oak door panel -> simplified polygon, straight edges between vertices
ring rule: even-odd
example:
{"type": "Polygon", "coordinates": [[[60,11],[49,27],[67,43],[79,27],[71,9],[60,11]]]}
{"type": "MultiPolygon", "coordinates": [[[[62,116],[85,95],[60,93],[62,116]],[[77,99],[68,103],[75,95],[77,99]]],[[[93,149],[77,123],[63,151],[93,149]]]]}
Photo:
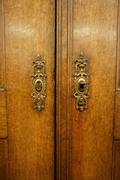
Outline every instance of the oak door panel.
{"type": "Polygon", "coordinates": [[[103,1],[104,0],[80,1],[76,0],[73,4],[73,61],[79,57],[80,51],[83,51],[86,58],[88,58],[90,62],[90,90],[89,92],[90,96],[88,100],[88,109],[82,113],[75,109],[75,100],[76,99],[72,98],[72,151],[72,179],[76,180],[80,178],[82,180],[102,180],[102,179],[106,180],[111,179],[112,157],[113,135],[113,127],[114,105],[115,74],[116,62],[116,39],[117,17],[117,9],[118,5],[117,1],[111,0],[112,1],[107,0],[103,1]]]}
{"type": "Polygon", "coordinates": [[[0,139],[0,179],[3,180],[7,180],[8,178],[8,144],[7,139],[3,138],[5,139],[0,139]]]}
{"type": "Polygon", "coordinates": [[[17,1],[11,0],[4,0],[5,26],[5,41],[6,71],[7,93],[7,103],[8,125],[8,135],[9,157],[9,179],[12,180],[16,179],[19,180],[54,180],[54,112],[54,50],[55,46],[54,39],[55,39],[54,28],[55,21],[54,20],[54,0],[31,0],[33,1],[28,0],[24,1],[24,0],[17,1]],[[45,100],[45,109],[39,112],[33,106],[33,98],[31,97],[32,89],[32,82],[31,77],[33,73],[32,62],[37,58],[37,53],[40,53],[42,60],[45,60],[46,64],[45,63],[47,78],[47,89],[46,91],[47,97],[45,100]]]}
{"type": "Polygon", "coordinates": [[[63,0],[58,2],[57,7],[58,13],[58,17],[60,20],[57,25],[57,36],[59,39],[57,46],[57,77],[58,83],[57,90],[57,141],[57,157],[58,163],[57,161],[58,180],[67,180],[65,179],[76,180],[107,180],[112,178],[112,160],[113,138],[114,104],[115,81],[116,63],[116,52],[117,30],[117,22],[118,2],[113,0],[99,0],[86,1],[74,0],[76,1],[70,0],[67,1],[63,0]],[[76,109],[76,100],[74,97],[74,79],[73,75],[75,71],[75,60],[79,58],[81,52],[84,53],[85,58],[89,59],[90,85],[88,104],[88,109],[82,112],[76,109]]]}
{"type": "Polygon", "coordinates": [[[7,113],[6,98],[6,93],[5,89],[1,88],[0,89],[0,179],[3,180],[7,180],[8,178],[8,143],[7,136],[8,138],[7,127],[7,113]]]}
{"type": "Polygon", "coordinates": [[[114,126],[114,139],[120,139],[120,92],[119,91],[115,93],[115,116],[114,121],[115,119],[114,126]]]}
{"type": "Polygon", "coordinates": [[[0,0],[0,87],[3,87],[1,88],[5,87],[5,53],[3,52],[5,51],[4,47],[5,49],[4,44],[4,13],[3,0],[0,0]]]}
{"type": "Polygon", "coordinates": [[[120,140],[114,140],[114,160],[113,164],[114,162],[113,171],[113,180],[119,180],[120,178],[120,140]]]}

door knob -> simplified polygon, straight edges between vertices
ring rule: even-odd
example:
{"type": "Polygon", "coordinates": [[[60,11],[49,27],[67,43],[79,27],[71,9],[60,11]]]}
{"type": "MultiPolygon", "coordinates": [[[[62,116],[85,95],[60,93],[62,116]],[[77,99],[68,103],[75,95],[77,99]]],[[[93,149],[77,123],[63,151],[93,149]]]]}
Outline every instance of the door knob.
{"type": "Polygon", "coordinates": [[[45,61],[41,60],[41,58],[39,54],[38,53],[37,58],[33,63],[33,68],[32,83],[33,93],[31,95],[34,99],[34,108],[35,108],[40,111],[40,110],[44,109],[44,100],[46,96],[46,77],[47,77],[45,73],[45,61]]]}
{"type": "Polygon", "coordinates": [[[79,59],[75,61],[75,65],[74,82],[74,90],[75,88],[74,96],[76,99],[76,109],[80,110],[80,112],[85,111],[83,110],[87,109],[87,100],[89,96],[89,71],[88,66],[89,62],[87,58],[86,60],[83,55],[83,53],[81,53],[79,59]]]}

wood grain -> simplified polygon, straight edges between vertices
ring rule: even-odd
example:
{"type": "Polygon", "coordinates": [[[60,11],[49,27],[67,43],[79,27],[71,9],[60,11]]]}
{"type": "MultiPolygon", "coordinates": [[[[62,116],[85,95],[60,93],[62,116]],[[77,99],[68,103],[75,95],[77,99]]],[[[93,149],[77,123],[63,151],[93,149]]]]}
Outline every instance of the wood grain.
{"type": "Polygon", "coordinates": [[[2,92],[0,92],[0,138],[7,138],[7,116],[6,107],[7,109],[6,102],[6,92],[4,91],[2,92]]]}
{"type": "MultiPolygon", "coordinates": [[[[72,170],[72,175],[71,179],[78,180],[78,179],[85,180],[106,180],[111,179],[112,157],[113,133],[113,126],[114,104],[115,75],[116,49],[116,43],[117,13],[118,4],[117,1],[111,0],[103,0],[81,1],[75,0],[73,4],[73,66],[73,72],[74,70],[74,60],[78,59],[81,51],[84,52],[86,58],[90,59],[90,97],[88,101],[88,109],[82,113],[75,109],[75,100],[76,99],[72,98],[72,142],[71,146],[72,150],[72,165],[71,172],[72,170]]],[[[74,87],[72,87],[73,91],[74,94],[74,87]]]]}
{"type": "Polygon", "coordinates": [[[67,155],[66,150],[67,146],[66,141],[66,127],[67,129],[66,122],[66,86],[64,81],[63,80],[66,76],[66,62],[62,60],[67,58],[67,54],[66,50],[67,46],[66,42],[67,30],[67,26],[66,21],[67,11],[65,11],[63,7],[66,7],[67,9],[67,2],[63,1],[57,1],[57,8],[58,12],[57,17],[57,57],[57,63],[56,72],[57,76],[56,87],[56,101],[57,103],[56,108],[57,106],[56,112],[56,116],[57,134],[57,139],[56,143],[57,147],[57,157],[56,162],[57,166],[56,170],[57,170],[56,176],[57,175],[56,179],[60,180],[61,179],[66,179],[67,173],[67,155]],[[65,102],[61,104],[63,105],[61,106],[60,107],[61,102],[65,102]],[[62,117],[62,122],[61,120],[62,117]],[[64,27],[64,31],[63,29],[64,27]]]}
{"type": "Polygon", "coordinates": [[[53,180],[54,178],[54,125],[55,121],[54,116],[54,58],[55,41],[54,26],[55,22],[54,18],[55,14],[54,7],[55,9],[54,0],[25,0],[27,1],[21,0],[17,1],[11,0],[4,1],[5,15],[5,33],[6,55],[6,71],[7,93],[8,128],[9,150],[9,180],[53,180]],[[32,83],[31,77],[33,69],[32,68],[32,62],[37,58],[37,53],[41,53],[41,58],[46,61],[47,87],[46,92],[47,96],[45,100],[45,109],[40,112],[34,109],[33,104],[33,99],[31,96],[32,90],[31,81],[32,83]]]}
{"type": "Polygon", "coordinates": [[[118,18],[117,19],[118,23],[117,30],[117,64],[116,79],[116,89],[119,90],[120,90],[120,0],[118,0],[118,18]]]}
{"type": "Polygon", "coordinates": [[[3,0],[1,0],[0,3],[0,87],[4,87],[5,85],[5,64],[4,51],[4,47],[5,49],[4,44],[4,11],[3,4],[3,0]]]}
{"type": "Polygon", "coordinates": [[[58,1],[57,2],[57,30],[56,28],[57,33],[56,40],[57,40],[56,49],[56,97],[56,176],[57,174],[56,179],[59,180],[64,180],[69,179],[71,175],[71,171],[70,166],[71,165],[70,160],[71,162],[70,153],[70,130],[71,124],[70,126],[71,110],[70,106],[71,100],[71,89],[70,78],[71,58],[71,42],[69,38],[67,38],[71,36],[71,24],[67,22],[71,22],[71,15],[69,10],[71,9],[71,1],[62,0],[58,1]],[[68,17],[69,14],[69,19],[68,17]]]}
{"type": "Polygon", "coordinates": [[[114,165],[113,176],[113,180],[119,180],[120,178],[120,140],[115,140],[114,143],[114,165]]]}
{"type": "Polygon", "coordinates": [[[116,139],[120,139],[120,92],[116,92],[115,95],[115,116],[114,129],[114,138],[116,139]]]}
{"type": "Polygon", "coordinates": [[[8,161],[7,163],[8,157],[8,150],[7,143],[7,139],[0,139],[0,179],[3,180],[8,180],[8,163],[7,165],[8,161]]]}
{"type": "Polygon", "coordinates": [[[116,41],[117,17],[118,3],[114,1],[103,0],[99,1],[95,0],[89,1],[68,1],[68,4],[64,0],[58,2],[57,13],[58,15],[57,32],[57,102],[57,170],[58,174],[57,179],[61,180],[79,180],[77,179],[86,180],[106,180],[111,179],[112,159],[113,133],[114,100],[114,99],[116,56],[116,41]],[[90,97],[88,103],[88,110],[82,113],[75,109],[75,100],[73,96],[74,92],[73,80],[74,66],[74,61],[79,58],[79,55],[82,50],[86,56],[90,61],[90,97]]]}

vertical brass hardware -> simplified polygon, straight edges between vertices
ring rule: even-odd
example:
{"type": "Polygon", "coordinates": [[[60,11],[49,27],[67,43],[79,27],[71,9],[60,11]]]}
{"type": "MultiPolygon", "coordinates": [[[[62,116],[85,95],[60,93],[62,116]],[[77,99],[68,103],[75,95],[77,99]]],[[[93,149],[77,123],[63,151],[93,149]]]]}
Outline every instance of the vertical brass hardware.
{"type": "Polygon", "coordinates": [[[33,68],[32,83],[33,93],[31,95],[34,99],[34,108],[38,109],[39,111],[43,109],[44,109],[44,100],[46,96],[46,77],[47,77],[45,73],[45,61],[41,60],[40,53],[39,55],[38,53],[37,58],[33,63],[33,68]]]}
{"type": "Polygon", "coordinates": [[[79,59],[75,61],[75,65],[74,82],[74,90],[75,88],[74,96],[76,99],[76,109],[80,110],[80,112],[85,111],[83,110],[87,109],[87,100],[89,96],[89,92],[88,94],[89,88],[89,77],[88,66],[89,62],[88,59],[85,59],[82,52],[81,51],[80,57],[79,59]]]}

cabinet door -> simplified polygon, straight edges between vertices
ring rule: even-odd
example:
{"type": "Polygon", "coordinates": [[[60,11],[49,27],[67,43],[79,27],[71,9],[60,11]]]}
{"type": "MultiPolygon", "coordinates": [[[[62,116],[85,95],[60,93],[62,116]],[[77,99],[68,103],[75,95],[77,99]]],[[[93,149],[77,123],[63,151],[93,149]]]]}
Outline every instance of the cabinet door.
{"type": "MultiPolygon", "coordinates": [[[[6,88],[7,116],[7,132],[8,142],[8,172],[10,180],[53,180],[54,178],[54,126],[55,122],[54,115],[55,111],[54,106],[55,99],[54,98],[54,63],[55,35],[54,31],[55,25],[55,9],[55,4],[54,0],[5,0],[3,1],[1,0],[1,9],[4,20],[4,34],[1,39],[1,43],[3,48],[2,52],[3,56],[0,61],[5,61],[5,78],[4,87],[6,88]],[[45,72],[47,76],[46,81],[46,89],[45,108],[40,111],[34,108],[34,100],[31,96],[32,92],[32,83],[33,67],[32,63],[36,60],[38,52],[41,56],[41,59],[45,61],[45,72]]],[[[4,143],[3,145],[3,150],[6,154],[5,148],[7,148],[4,143]]],[[[1,168],[6,168],[4,163],[1,168]]],[[[5,177],[0,180],[8,179],[5,177]]]]}
{"type": "Polygon", "coordinates": [[[57,110],[58,114],[57,125],[57,161],[60,163],[57,163],[58,179],[63,180],[69,179],[70,180],[111,180],[112,178],[113,133],[114,115],[114,99],[115,85],[116,63],[116,54],[117,32],[117,23],[118,1],[110,0],[69,0],[67,2],[64,0],[63,1],[59,1],[57,5],[59,22],[57,28],[57,36],[59,40],[57,48],[58,58],[57,76],[58,82],[57,110]],[[85,58],[89,59],[89,71],[90,75],[89,96],[87,100],[88,108],[82,112],[76,109],[76,100],[74,96],[75,89],[74,86],[75,60],[79,59],[82,51],[85,58]]]}
{"type": "Polygon", "coordinates": [[[0,0],[0,19],[1,23],[0,34],[0,125],[0,178],[3,180],[55,180],[111,180],[113,171],[114,180],[118,180],[120,175],[119,173],[120,165],[119,160],[120,156],[119,152],[120,148],[119,121],[119,91],[119,52],[116,56],[116,51],[119,50],[119,32],[118,20],[119,16],[119,1],[109,0],[66,0],[43,0],[0,0]],[[74,96],[75,90],[74,84],[75,60],[80,58],[80,52],[83,52],[85,58],[89,60],[89,71],[90,75],[89,96],[87,100],[87,109],[82,112],[76,108],[76,100],[74,96]],[[33,74],[33,61],[35,61],[39,52],[41,56],[41,60],[45,61],[46,85],[46,98],[44,99],[45,105],[44,109],[40,111],[34,107],[34,100],[36,99],[31,97],[33,82],[31,77],[33,74]],[[116,88],[117,92],[115,97],[115,81],[117,82],[116,88]],[[56,70],[56,79],[55,76],[55,68],[56,70]]]}

